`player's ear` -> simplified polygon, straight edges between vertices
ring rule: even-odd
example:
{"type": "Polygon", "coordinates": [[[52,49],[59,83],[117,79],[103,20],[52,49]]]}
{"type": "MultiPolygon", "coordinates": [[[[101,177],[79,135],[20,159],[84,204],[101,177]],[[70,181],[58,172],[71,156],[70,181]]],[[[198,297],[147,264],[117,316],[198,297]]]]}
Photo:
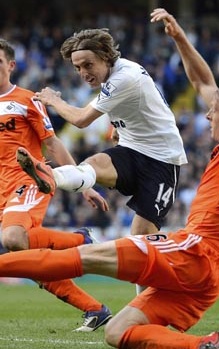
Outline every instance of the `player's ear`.
{"type": "Polygon", "coordinates": [[[10,60],[9,62],[9,66],[10,72],[13,72],[15,69],[16,65],[16,61],[14,60],[10,60]]]}

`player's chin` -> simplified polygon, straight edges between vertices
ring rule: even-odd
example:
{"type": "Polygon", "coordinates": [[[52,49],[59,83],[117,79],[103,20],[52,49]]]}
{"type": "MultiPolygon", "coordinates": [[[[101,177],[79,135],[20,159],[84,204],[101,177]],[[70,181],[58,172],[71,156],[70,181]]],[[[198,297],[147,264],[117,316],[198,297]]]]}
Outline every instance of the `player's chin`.
{"type": "Polygon", "coordinates": [[[219,133],[214,133],[212,130],[211,134],[212,138],[214,141],[219,142],[219,133]]]}

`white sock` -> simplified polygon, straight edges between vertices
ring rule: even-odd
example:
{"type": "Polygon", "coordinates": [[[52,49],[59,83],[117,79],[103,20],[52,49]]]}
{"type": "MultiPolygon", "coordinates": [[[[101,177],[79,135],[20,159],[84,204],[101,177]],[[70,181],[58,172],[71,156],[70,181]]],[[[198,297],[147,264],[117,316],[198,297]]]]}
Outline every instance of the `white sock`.
{"type": "Polygon", "coordinates": [[[141,286],[137,284],[136,285],[136,294],[138,295],[148,287],[145,286],[141,286]]]}
{"type": "Polygon", "coordinates": [[[53,169],[53,173],[57,187],[64,190],[68,191],[81,192],[92,187],[96,182],[96,173],[94,169],[90,164],[83,162],[77,166],[71,165],[66,165],[59,167],[53,169]]]}

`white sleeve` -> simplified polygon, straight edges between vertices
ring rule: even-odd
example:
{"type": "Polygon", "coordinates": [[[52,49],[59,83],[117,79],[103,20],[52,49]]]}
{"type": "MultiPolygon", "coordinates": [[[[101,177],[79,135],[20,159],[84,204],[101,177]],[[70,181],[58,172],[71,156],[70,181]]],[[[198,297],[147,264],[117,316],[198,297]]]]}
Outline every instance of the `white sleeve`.
{"type": "Polygon", "coordinates": [[[103,84],[100,92],[96,98],[91,102],[92,107],[97,110],[103,113],[108,113],[114,108],[133,94],[133,90],[136,83],[136,81],[131,75],[121,73],[117,73],[112,75],[108,81],[104,84],[103,84]]]}

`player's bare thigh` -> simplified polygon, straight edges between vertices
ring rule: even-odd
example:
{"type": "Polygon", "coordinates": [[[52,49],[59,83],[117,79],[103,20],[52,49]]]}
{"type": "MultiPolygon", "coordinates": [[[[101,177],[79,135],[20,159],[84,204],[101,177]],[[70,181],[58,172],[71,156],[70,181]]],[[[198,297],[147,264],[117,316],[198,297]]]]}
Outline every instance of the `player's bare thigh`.
{"type": "Polygon", "coordinates": [[[144,313],[140,310],[134,307],[129,306],[125,306],[122,310],[113,317],[108,323],[105,328],[105,338],[106,342],[110,345],[118,348],[118,345],[123,334],[129,327],[136,325],[144,325],[149,324],[149,321],[144,313]]]}
{"type": "Polygon", "coordinates": [[[115,278],[117,277],[118,264],[118,260],[116,246],[114,241],[108,241],[100,244],[86,245],[77,246],[81,257],[83,272],[87,274],[88,273],[103,275],[108,276],[115,278]]]}
{"type": "Polygon", "coordinates": [[[104,153],[99,153],[86,159],[85,162],[90,164],[95,170],[96,174],[96,182],[101,185],[108,187],[115,187],[117,178],[117,172],[113,164],[112,163],[110,156],[104,153]]]}
{"type": "Polygon", "coordinates": [[[137,214],[135,214],[131,226],[131,235],[141,235],[154,234],[158,232],[158,229],[155,224],[148,220],[142,217],[137,214]]]}

